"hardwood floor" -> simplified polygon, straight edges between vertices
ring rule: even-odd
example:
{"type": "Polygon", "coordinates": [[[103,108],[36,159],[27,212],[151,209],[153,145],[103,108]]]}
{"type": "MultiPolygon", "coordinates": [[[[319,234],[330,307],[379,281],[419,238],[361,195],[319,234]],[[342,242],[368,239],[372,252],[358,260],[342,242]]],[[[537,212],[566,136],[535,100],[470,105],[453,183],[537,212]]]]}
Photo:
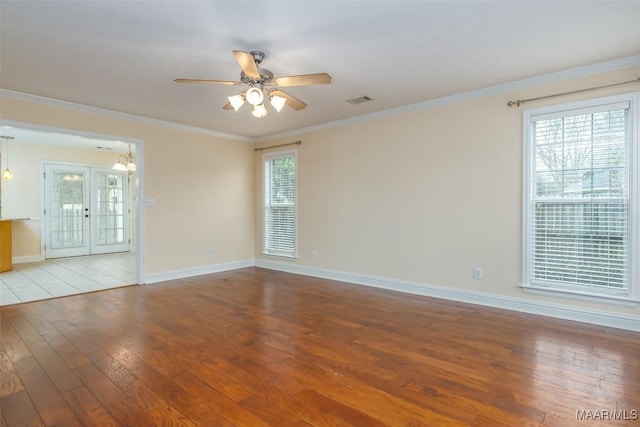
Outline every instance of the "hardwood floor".
{"type": "Polygon", "coordinates": [[[640,407],[640,333],[618,330],[253,268],[145,286],[134,286],[1,308],[1,340],[0,357],[2,426],[147,426],[151,425],[254,426],[637,426],[640,407]]]}

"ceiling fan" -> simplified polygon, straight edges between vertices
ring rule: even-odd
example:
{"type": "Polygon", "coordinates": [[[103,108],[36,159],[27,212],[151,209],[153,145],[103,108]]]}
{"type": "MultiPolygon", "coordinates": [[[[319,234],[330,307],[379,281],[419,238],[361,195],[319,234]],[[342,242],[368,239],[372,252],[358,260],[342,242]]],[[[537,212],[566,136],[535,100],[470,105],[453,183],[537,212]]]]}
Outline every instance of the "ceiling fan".
{"type": "Polygon", "coordinates": [[[278,88],[285,87],[300,86],[331,83],[332,77],[326,73],[305,74],[281,77],[274,77],[270,70],[258,67],[266,55],[262,52],[258,51],[245,52],[234,49],[233,53],[241,68],[240,81],[189,79],[174,79],[179,83],[213,84],[224,85],[238,85],[249,86],[246,90],[237,95],[228,97],[229,102],[222,107],[226,110],[239,109],[245,101],[253,106],[252,114],[259,118],[266,116],[267,112],[263,101],[268,100],[279,113],[285,104],[296,110],[302,110],[308,105],[278,88]]]}

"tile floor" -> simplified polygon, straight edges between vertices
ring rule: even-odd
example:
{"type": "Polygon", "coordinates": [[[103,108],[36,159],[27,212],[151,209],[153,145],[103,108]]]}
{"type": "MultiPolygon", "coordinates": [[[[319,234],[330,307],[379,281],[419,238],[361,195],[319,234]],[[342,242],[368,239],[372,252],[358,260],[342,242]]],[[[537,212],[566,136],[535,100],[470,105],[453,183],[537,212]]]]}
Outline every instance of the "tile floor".
{"type": "Polygon", "coordinates": [[[0,306],[64,296],[124,286],[135,283],[135,274],[136,266],[134,253],[119,253],[113,254],[53,259],[41,262],[14,264],[12,271],[0,273],[0,306]]]}

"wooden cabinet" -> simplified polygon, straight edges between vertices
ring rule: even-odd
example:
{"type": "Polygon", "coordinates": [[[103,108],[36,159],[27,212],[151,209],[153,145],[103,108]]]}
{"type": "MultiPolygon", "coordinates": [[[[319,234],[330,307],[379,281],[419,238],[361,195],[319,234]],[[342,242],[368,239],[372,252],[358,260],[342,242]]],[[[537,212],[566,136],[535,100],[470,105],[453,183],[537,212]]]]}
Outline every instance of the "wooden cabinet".
{"type": "Polygon", "coordinates": [[[3,220],[5,221],[0,221],[0,272],[3,272],[12,270],[12,221],[8,220],[3,220]]]}

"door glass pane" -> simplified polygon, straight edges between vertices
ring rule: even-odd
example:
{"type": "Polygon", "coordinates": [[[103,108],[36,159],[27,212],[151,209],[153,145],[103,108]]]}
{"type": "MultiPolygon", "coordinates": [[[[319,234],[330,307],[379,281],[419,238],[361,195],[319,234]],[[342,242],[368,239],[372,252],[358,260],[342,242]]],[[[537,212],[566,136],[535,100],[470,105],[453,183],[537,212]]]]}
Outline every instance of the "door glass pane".
{"type": "Polygon", "coordinates": [[[51,244],[52,248],[64,248],[84,245],[84,218],[83,214],[84,206],[84,186],[85,174],[81,172],[54,171],[52,178],[51,229],[52,227],[51,244]]]}
{"type": "Polygon", "coordinates": [[[125,229],[124,195],[125,175],[96,172],[97,182],[97,244],[109,244],[124,243],[125,229]]]}

